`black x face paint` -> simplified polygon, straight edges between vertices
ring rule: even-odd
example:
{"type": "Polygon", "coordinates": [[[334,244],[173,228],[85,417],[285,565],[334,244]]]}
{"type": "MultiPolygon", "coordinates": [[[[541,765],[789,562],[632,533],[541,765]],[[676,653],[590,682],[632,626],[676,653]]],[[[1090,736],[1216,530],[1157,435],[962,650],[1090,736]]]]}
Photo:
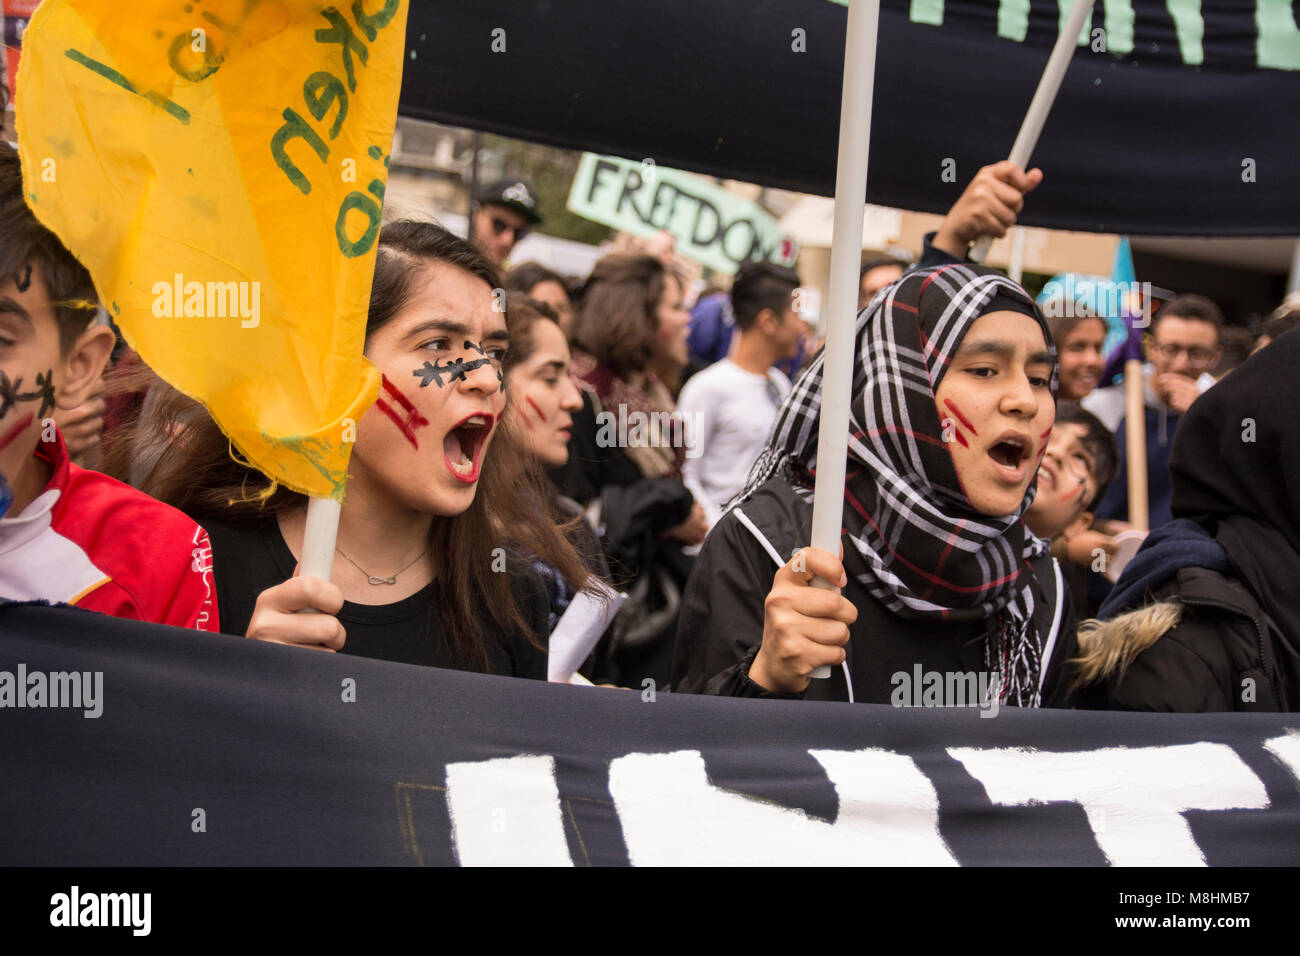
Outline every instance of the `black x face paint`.
{"type": "Polygon", "coordinates": [[[476,352],[480,355],[485,355],[485,351],[480,344],[466,340],[463,344],[463,347],[467,350],[472,350],[476,352]]]}
{"type": "Polygon", "coordinates": [[[421,380],[420,387],[427,387],[431,382],[439,387],[465,379],[469,372],[491,363],[491,359],[484,358],[467,361],[460,358],[441,364],[425,361],[420,368],[413,370],[413,375],[421,380]],[[446,376],[446,382],[442,379],[446,376]]]}
{"type": "Polygon", "coordinates": [[[22,278],[14,277],[16,286],[19,292],[26,292],[30,286],[32,274],[32,267],[29,263],[25,268],[25,271],[22,278]]]}
{"type": "Polygon", "coordinates": [[[36,390],[27,392],[20,391],[23,381],[21,376],[11,382],[4,371],[0,369],[0,418],[2,418],[13,408],[16,403],[40,400],[39,417],[44,418],[48,412],[55,407],[55,391],[52,378],[52,368],[43,373],[38,373],[36,377],[36,390]]]}

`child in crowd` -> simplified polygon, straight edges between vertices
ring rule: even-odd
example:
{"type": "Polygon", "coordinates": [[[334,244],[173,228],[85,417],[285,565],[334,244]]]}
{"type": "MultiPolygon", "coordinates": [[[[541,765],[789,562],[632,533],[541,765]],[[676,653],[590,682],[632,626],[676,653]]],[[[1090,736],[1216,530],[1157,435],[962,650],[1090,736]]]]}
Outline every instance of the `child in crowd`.
{"type": "Polygon", "coordinates": [[[116,338],[109,326],[95,324],[97,296],[90,275],[53,233],[40,225],[24,202],[19,158],[10,146],[0,142],[0,361],[0,486],[7,486],[8,507],[0,509],[0,599],[60,602],[125,618],[217,631],[218,616],[212,588],[210,544],[204,529],[181,513],[109,477],[72,464],[53,415],[83,406],[97,390],[116,338]]]}
{"type": "Polygon", "coordinates": [[[1034,499],[1034,481],[1055,417],[1056,360],[1045,320],[1025,291],[998,272],[974,266],[951,265],[912,272],[880,295],[857,318],[841,558],[806,546],[810,538],[823,368],[820,356],[795,386],[740,501],[713,530],[703,547],[685,597],[674,667],[675,690],[752,697],[811,697],[869,702],[890,702],[900,674],[928,671],[986,674],[1001,703],[1023,706],[1062,705],[1068,689],[1063,666],[1075,649],[1073,612],[1046,543],[1026,531],[1021,517],[1034,499]],[[809,676],[820,665],[832,666],[832,679],[812,681],[809,676]],[[810,587],[814,575],[834,584],[841,592],[810,587]]]}
{"type": "Polygon", "coordinates": [[[160,401],[142,426],[153,437],[173,435],[143,486],[204,520],[213,536],[217,589],[225,629],[257,639],[326,649],[400,662],[545,679],[548,608],[545,589],[529,562],[534,555],[553,567],[576,589],[588,578],[580,558],[555,524],[533,507],[541,494],[510,429],[499,428],[507,403],[502,366],[509,342],[507,315],[493,306],[499,276],[493,264],[465,241],[430,223],[398,221],[381,230],[364,350],[384,375],[379,399],[357,425],[330,582],[297,575],[306,519],[306,499],[283,488],[265,488],[265,479],[231,459],[226,439],[206,415],[196,415],[193,403],[160,401]]]}
{"type": "Polygon", "coordinates": [[[1052,554],[1062,561],[1062,573],[1071,593],[1076,613],[1082,614],[1090,605],[1087,595],[1087,576],[1091,568],[1101,568],[1115,550],[1112,537],[1092,529],[1094,508],[1117,471],[1118,453],[1113,436],[1097,418],[1073,402],[1059,402],[1057,409],[1056,422],[1038,473],[1037,490],[1033,504],[1025,511],[1024,522],[1035,535],[1052,542],[1052,554]]]}

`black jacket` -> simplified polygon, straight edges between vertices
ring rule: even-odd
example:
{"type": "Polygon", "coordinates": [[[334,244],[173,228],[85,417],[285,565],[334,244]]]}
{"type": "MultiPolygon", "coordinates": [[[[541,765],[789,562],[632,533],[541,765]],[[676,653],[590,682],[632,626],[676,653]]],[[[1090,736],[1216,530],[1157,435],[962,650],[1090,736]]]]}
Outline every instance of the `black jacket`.
{"type": "MultiPolygon", "coordinates": [[[[800,499],[782,477],[768,481],[741,506],[730,511],[712,530],[698,558],[684,598],[673,665],[673,689],[680,692],[756,697],[801,697],[847,701],[851,697],[843,668],[833,669],[829,680],[814,680],[803,695],[772,694],[748,679],[748,669],[762,641],[764,602],[778,567],[810,539],[812,505],[800,499]],[[751,522],[780,557],[772,554],[745,522],[751,522]]],[[[904,618],[887,609],[854,579],[843,592],[860,612],[851,628],[846,662],[855,702],[889,703],[897,686],[893,674],[937,671],[976,673],[984,671],[984,623],[943,623],[904,618]]],[[[1075,622],[1067,590],[1060,588],[1049,555],[1035,563],[1035,622],[1047,645],[1059,604],[1060,618],[1055,637],[1045,649],[1043,706],[1064,706],[1066,699],[1064,662],[1075,655],[1075,622]]]]}
{"type": "Polygon", "coordinates": [[[619,447],[602,447],[598,441],[599,428],[596,403],[590,394],[583,391],[583,409],[574,413],[568,464],[551,472],[551,477],[561,493],[585,509],[600,500],[598,532],[609,559],[610,571],[617,585],[624,585],[657,560],[660,551],[676,543],[661,544],[661,534],[683,522],[690,514],[694,497],[677,478],[644,478],[632,459],[619,447]]]}
{"type": "Polygon", "coordinates": [[[1186,567],[1153,592],[1145,606],[1099,625],[1096,640],[1103,644],[1148,643],[1124,670],[1106,675],[1081,693],[1080,704],[1091,708],[1171,712],[1284,711],[1300,709],[1300,639],[1283,636],[1250,591],[1234,576],[1199,567],[1186,567]],[[1162,630],[1160,606],[1172,602],[1176,606],[1177,624],[1162,630]],[[1152,644],[1152,629],[1159,631],[1152,644]]]}

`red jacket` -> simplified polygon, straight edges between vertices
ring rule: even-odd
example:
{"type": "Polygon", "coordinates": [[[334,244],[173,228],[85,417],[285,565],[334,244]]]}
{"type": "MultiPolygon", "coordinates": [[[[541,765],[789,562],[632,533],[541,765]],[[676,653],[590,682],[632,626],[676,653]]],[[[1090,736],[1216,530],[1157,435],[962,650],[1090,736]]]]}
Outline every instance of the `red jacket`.
{"type": "Polygon", "coordinates": [[[101,473],[83,469],[70,461],[62,436],[56,433],[56,441],[39,443],[34,454],[52,468],[52,477],[45,490],[20,513],[0,519],[0,597],[12,600],[43,600],[68,604],[119,617],[219,632],[218,610],[213,587],[211,548],[207,533],[185,514],[101,473]]]}

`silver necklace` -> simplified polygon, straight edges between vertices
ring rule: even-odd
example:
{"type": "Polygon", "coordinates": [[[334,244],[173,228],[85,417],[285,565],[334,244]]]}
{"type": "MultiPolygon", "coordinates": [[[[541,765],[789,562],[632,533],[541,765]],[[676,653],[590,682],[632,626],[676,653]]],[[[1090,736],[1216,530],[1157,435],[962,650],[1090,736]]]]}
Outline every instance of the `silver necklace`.
{"type": "Polygon", "coordinates": [[[408,564],[388,577],[381,577],[371,574],[336,547],[336,551],[347,561],[367,576],[369,584],[373,586],[382,585],[395,585],[398,576],[411,567],[430,551],[427,545],[425,550],[408,564]]]}

